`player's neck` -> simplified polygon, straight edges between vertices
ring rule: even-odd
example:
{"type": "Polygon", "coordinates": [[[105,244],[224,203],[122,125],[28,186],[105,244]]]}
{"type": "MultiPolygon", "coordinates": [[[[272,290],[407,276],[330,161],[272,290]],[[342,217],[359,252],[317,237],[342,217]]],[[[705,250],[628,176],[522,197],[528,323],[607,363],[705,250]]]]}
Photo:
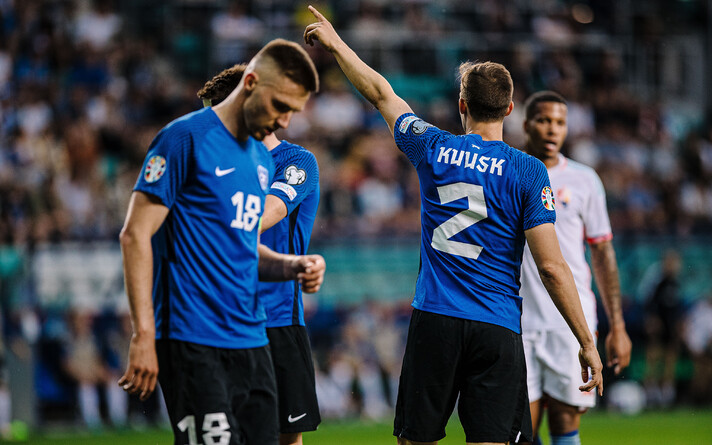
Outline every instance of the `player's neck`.
{"type": "Polygon", "coordinates": [[[213,110],[221,121],[227,130],[239,141],[243,142],[247,140],[249,136],[248,130],[244,124],[243,108],[241,105],[240,97],[233,92],[230,96],[213,108],[213,110]]]}
{"type": "Polygon", "coordinates": [[[269,151],[271,151],[278,146],[281,142],[273,133],[265,137],[262,142],[269,151]]]}
{"type": "Polygon", "coordinates": [[[487,122],[477,122],[470,119],[467,119],[465,123],[465,130],[466,134],[477,134],[481,136],[484,141],[501,141],[503,138],[503,121],[487,122]]]}

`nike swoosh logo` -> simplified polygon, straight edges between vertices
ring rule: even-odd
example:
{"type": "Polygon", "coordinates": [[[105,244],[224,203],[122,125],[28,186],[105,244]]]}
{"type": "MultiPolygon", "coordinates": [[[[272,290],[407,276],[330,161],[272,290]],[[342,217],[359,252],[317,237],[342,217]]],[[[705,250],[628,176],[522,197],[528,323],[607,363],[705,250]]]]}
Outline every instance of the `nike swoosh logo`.
{"type": "Polygon", "coordinates": [[[215,170],[215,174],[217,177],[221,177],[230,173],[234,171],[236,169],[234,168],[235,167],[223,170],[216,166],[215,170]]]}
{"type": "Polygon", "coordinates": [[[299,420],[307,415],[307,413],[304,413],[300,415],[293,418],[291,414],[288,417],[288,421],[289,423],[293,423],[299,420]]]}

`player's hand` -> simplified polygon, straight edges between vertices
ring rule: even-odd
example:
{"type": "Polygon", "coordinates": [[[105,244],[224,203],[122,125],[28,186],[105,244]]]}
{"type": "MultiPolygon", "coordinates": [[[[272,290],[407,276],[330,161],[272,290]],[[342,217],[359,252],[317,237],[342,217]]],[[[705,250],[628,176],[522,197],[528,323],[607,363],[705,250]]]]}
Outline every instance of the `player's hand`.
{"type": "Polygon", "coordinates": [[[579,352],[579,359],[582,369],[581,374],[584,385],[580,386],[579,390],[586,392],[593,390],[596,386],[600,397],[603,393],[602,362],[594,344],[589,345],[591,346],[581,348],[579,352]]]}
{"type": "Polygon", "coordinates": [[[307,26],[304,32],[304,39],[306,44],[313,46],[314,44],[314,40],[319,40],[326,50],[334,52],[336,46],[341,40],[331,24],[320,12],[310,5],[309,9],[318,21],[307,26]]]}
{"type": "Polygon", "coordinates": [[[147,399],[155,389],[157,382],[158,370],[158,364],[155,346],[155,335],[138,334],[134,334],[131,339],[129,350],[129,362],[126,370],[123,376],[119,379],[118,384],[127,392],[131,394],[139,393],[139,396],[142,401],[147,399]]]}
{"type": "Polygon", "coordinates": [[[314,293],[318,291],[324,280],[324,277],[326,265],[324,258],[320,255],[305,255],[297,257],[296,264],[297,278],[302,287],[302,291],[308,293],[314,293]]]}
{"type": "Polygon", "coordinates": [[[614,367],[614,371],[615,375],[619,375],[620,372],[629,365],[631,357],[632,343],[623,324],[616,326],[612,326],[610,331],[606,337],[605,344],[606,358],[608,367],[614,367]]]}

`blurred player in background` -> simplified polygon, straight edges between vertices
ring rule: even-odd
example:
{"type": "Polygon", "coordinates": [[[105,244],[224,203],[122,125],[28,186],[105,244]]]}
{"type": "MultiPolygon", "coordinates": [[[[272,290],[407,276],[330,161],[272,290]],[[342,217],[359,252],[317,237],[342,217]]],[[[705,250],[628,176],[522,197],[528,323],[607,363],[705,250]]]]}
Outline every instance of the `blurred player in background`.
{"type": "MultiPolygon", "coordinates": [[[[315,430],[321,421],[317,399],[313,359],[304,319],[302,292],[298,282],[294,280],[282,282],[260,282],[258,294],[265,307],[267,318],[267,332],[277,381],[280,431],[280,445],[302,444],[302,432],[315,430]]],[[[262,141],[272,154],[276,170],[274,181],[266,198],[264,212],[262,218],[260,243],[277,252],[301,255],[307,254],[313,224],[316,216],[320,195],[318,166],[314,155],[302,147],[279,139],[271,133],[262,141]]],[[[237,87],[247,65],[236,65],[222,71],[209,81],[198,93],[205,106],[217,105],[237,87]]]]}
{"type": "MultiPolygon", "coordinates": [[[[596,299],[591,287],[591,272],[586,261],[584,241],[590,247],[595,280],[601,296],[610,326],[605,345],[608,366],[613,366],[616,375],[630,363],[631,342],[626,332],[622,309],[618,271],[603,186],[595,170],[564,157],[560,152],[567,134],[567,106],[564,98],[555,92],[544,91],[533,94],[525,103],[526,152],[542,161],[547,168],[555,196],[557,218],[555,229],[563,255],[572,271],[590,332],[595,336],[597,331],[596,299]]],[[[545,408],[548,412],[549,429],[553,445],[581,444],[578,432],[581,414],[595,404],[595,393],[578,391],[580,375],[578,356],[578,343],[554,305],[539,275],[532,251],[527,247],[523,255],[520,294],[523,299],[522,330],[527,366],[527,375],[530,405],[535,435],[545,408]]]]}
{"type": "Polygon", "coordinates": [[[542,162],[502,143],[503,119],[513,110],[511,74],[501,65],[491,62],[462,64],[459,109],[466,136],[454,136],[419,119],[382,76],[365,64],[338,36],[329,22],[316,10],[310,7],[318,22],[306,26],[304,37],[308,45],[317,40],[333,54],[349,80],[382,114],[398,146],[417,169],[421,190],[421,260],[397,401],[394,430],[400,444],[437,442],[445,436],[445,428],[459,395],[458,411],[469,443],[506,443],[520,439],[531,440],[531,422],[526,387],[526,371],[520,331],[521,299],[518,295],[518,278],[525,239],[529,242],[549,291],[581,344],[582,390],[602,389],[601,365],[595,343],[584,318],[573,279],[560,251],[553,224],[555,216],[549,180],[542,162]],[[592,380],[587,381],[590,365],[592,380]]]}
{"type": "Polygon", "coordinates": [[[261,445],[278,443],[276,384],[266,333],[264,309],[257,296],[258,279],[300,280],[305,291],[317,291],[323,279],[324,263],[320,255],[304,256],[278,254],[260,245],[258,258],[258,226],[275,167],[272,158],[260,141],[277,129],[287,127],[294,112],[302,110],[312,92],[318,90],[318,77],[311,59],[298,44],[279,39],[268,43],[250,62],[238,87],[218,106],[193,112],[170,123],[153,140],[133,193],[121,237],[124,271],[134,330],[129,350],[129,366],[119,382],[129,393],[139,393],[144,400],[154,389],[159,375],[174,434],[176,444],[208,443],[261,445]]]}

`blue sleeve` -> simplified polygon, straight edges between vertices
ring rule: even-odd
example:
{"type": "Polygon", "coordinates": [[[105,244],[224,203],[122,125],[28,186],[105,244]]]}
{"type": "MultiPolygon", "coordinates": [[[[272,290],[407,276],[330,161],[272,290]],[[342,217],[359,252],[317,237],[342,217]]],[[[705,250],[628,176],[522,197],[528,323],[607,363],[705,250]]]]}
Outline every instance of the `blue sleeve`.
{"type": "Polygon", "coordinates": [[[181,125],[172,125],[161,130],[151,143],[134,190],[150,194],[158,198],[166,207],[171,208],[179,191],[187,178],[190,159],[193,147],[193,141],[190,133],[181,125]]]}
{"type": "Polygon", "coordinates": [[[443,140],[452,136],[451,134],[435,127],[427,123],[412,113],[406,113],[397,118],[394,128],[394,136],[395,142],[399,149],[406,155],[413,165],[417,167],[429,149],[433,149],[434,145],[443,140]]]}
{"type": "Polygon", "coordinates": [[[543,163],[539,160],[531,156],[526,155],[522,160],[520,172],[520,182],[523,194],[523,226],[524,230],[546,223],[554,223],[556,219],[554,203],[554,198],[547,170],[543,163]]]}
{"type": "Polygon", "coordinates": [[[317,162],[315,157],[311,152],[304,150],[300,150],[295,152],[281,165],[288,165],[283,171],[276,171],[274,177],[274,181],[269,192],[269,194],[279,197],[286,204],[288,215],[308,196],[316,190],[319,184],[319,171],[317,162]]]}

